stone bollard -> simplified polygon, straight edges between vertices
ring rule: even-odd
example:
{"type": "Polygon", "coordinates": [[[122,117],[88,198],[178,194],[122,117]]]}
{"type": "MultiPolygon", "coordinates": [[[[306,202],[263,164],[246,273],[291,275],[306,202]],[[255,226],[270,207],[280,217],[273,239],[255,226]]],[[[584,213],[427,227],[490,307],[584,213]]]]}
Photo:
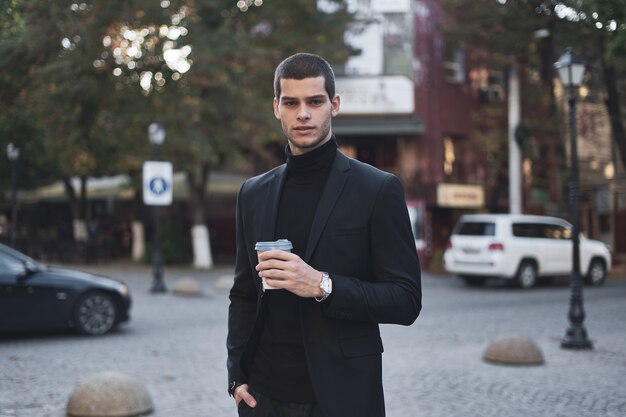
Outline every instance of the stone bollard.
{"type": "Polygon", "coordinates": [[[77,385],[69,398],[66,410],[68,416],[75,417],[126,417],[144,415],[153,411],[153,403],[145,387],[138,380],[118,371],[106,371],[90,377],[77,385]]]}
{"type": "Polygon", "coordinates": [[[483,359],[487,361],[501,364],[520,365],[540,365],[544,363],[543,355],[541,350],[531,339],[521,336],[505,336],[497,338],[490,342],[483,355],[483,359]]]}
{"type": "Polygon", "coordinates": [[[202,288],[197,280],[188,277],[184,277],[179,279],[172,285],[171,289],[173,293],[177,295],[188,296],[202,296],[203,292],[202,288]]]}
{"type": "Polygon", "coordinates": [[[215,285],[216,289],[225,291],[229,291],[233,285],[234,277],[231,275],[226,275],[219,277],[216,281],[215,285]]]}

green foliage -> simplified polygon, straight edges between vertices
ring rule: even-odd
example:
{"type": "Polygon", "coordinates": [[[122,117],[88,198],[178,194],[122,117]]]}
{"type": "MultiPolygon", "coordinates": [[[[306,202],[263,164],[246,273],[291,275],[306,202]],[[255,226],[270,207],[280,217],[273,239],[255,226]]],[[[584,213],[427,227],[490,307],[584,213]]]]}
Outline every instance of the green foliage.
{"type": "MultiPolygon", "coordinates": [[[[590,97],[600,103],[606,98],[608,114],[611,119],[613,138],[623,161],[626,162],[626,136],[624,132],[624,112],[619,110],[626,104],[626,85],[624,81],[626,73],[626,0],[442,0],[442,4],[451,18],[446,30],[448,40],[459,44],[471,52],[469,61],[471,65],[482,65],[493,68],[504,68],[515,62],[527,71],[522,90],[525,122],[530,127],[534,151],[535,163],[539,164],[546,161],[544,149],[551,143],[558,142],[559,134],[555,127],[564,125],[559,119],[554,93],[554,81],[556,77],[553,65],[566,46],[570,46],[589,63],[585,82],[591,92],[590,97]]],[[[550,167],[544,167],[536,171],[546,176],[551,172],[550,167]]],[[[557,144],[556,153],[563,153],[563,147],[557,144]]]]}
{"type": "Polygon", "coordinates": [[[600,35],[605,37],[606,46],[604,59],[609,63],[626,67],[626,0],[586,0],[570,5],[578,12],[579,20],[577,20],[580,24],[586,26],[588,35],[600,35]]]}
{"type": "Polygon", "coordinates": [[[146,129],[151,122],[159,119],[167,128],[167,137],[163,147],[163,157],[174,162],[175,170],[195,171],[200,167],[223,167],[234,161],[261,159],[268,166],[276,162],[267,148],[273,143],[283,143],[283,138],[271,111],[273,69],[288,54],[304,50],[323,54],[332,62],[343,63],[353,51],[343,43],[343,35],[351,19],[342,0],[337,12],[332,14],[318,12],[314,2],[306,0],[267,0],[259,7],[248,1],[241,10],[233,0],[115,0],[75,2],[71,0],[48,2],[37,0],[0,0],[0,146],[12,141],[22,149],[21,165],[29,167],[21,186],[77,175],[93,176],[124,172],[135,176],[150,153],[146,129]],[[167,61],[174,54],[184,55],[176,62],[167,61]]]}
{"type": "MultiPolygon", "coordinates": [[[[178,163],[189,170],[200,160],[212,166],[223,165],[240,153],[249,154],[265,159],[267,164],[277,163],[265,154],[267,143],[284,141],[271,109],[273,93],[272,86],[273,72],[277,64],[288,55],[305,50],[323,55],[333,62],[344,62],[352,51],[343,42],[343,34],[350,17],[344,10],[333,14],[325,14],[317,11],[315,3],[307,0],[289,1],[267,1],[260,7],[251,7],[242,13],[232,1],[197,1],[195,10],[188,17],[189,42],[193,47],[192,55],[193,65],[190,71],[177,83],[171,87],[168,97],[176,96],[177,114],[162,111],[176,139],[169,148],[178,163]]],[[[161,109],[171,108],[173,103],[161,102],[161,109]]]]}
{"type": "MultiPolygon", "coordinates": [[[[0,159],[0,189],[8,188],[9,174],[9,167],[4,153],[8,143],[13,143],[21,150],[20,164],[29,159],[30,149],[25,149],[25,145],[34,130],[26,108],[19,100],[20,94],[28,79],[24,76],[28,69],[26,61],[27,50],[19,41],[23,35],[25,26],[18,9],[19,0],[1,0],[0,5],[0,149],[2,153],[0,159]]],[[[24,174],[24,170],[20,170],[23,183],[29,183],[29,176],[24,174]]]]}

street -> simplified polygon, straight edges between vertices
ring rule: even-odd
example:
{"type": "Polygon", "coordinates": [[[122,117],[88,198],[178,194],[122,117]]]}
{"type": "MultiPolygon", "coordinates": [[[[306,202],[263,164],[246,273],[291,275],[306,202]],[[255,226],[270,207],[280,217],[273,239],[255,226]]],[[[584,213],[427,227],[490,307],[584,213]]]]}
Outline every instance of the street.
{"type": "MultiPolygon", "coordinates": [[[[558,347],[568,325],[569,288],[566,280],[524,291],[493,283],[481,288],[469,288],[453,276],[423,274],[423,312],[411,327],[382,326],[384,379],[388,417],[626,417],[626,277],[609,277],[603,287],[584,289],[585,325],[595,346],[593,351],[569,351],[558,347]],[[496,365],[482,361],[482,354],[492,339],[508,335],[521,335],[533,339],[543,351],[545,364],[538,366],[512,366],[496,365]]],[[[205,293],[204,297],[192,298],[166,294],[150,294],[151,270],[146,266],[116,264],[82,267],[92,272],[106,274],[129,283],[133,297],[131,320],[109,335],[94,338],[77,336],[73,333],[0,337],[0,417],[62,417],[70,394],[78,382],[94,374],[108,370],[119,370],[142,381],[153,398],[155,417],[235,417],[235,406],[226,393],[226,330],[228,291],[215,284],[232,276],[232,267],[221,267],[208,272],[170,268],[165,269],[166,285],[171,286],[177,278],[192,277],[200,281],[205,293]]]]}

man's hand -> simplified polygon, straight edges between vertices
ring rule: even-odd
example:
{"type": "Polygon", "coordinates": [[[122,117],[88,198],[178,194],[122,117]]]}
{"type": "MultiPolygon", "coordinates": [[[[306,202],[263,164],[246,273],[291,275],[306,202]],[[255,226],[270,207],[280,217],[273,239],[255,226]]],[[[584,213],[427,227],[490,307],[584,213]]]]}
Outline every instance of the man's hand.
{"type": "Polygon", "coordinates": [[[256,407],[256,401],[252,395],[248,391],[248,384],[242,384],[235,389],[234,393],[234,397],[237,407],[242,400],[251,408],[256,407]]]}
{"type": "Polygon", "coordinates": [[[320,287],[322,276],[321,272],[316,270],[306,263],[297,255],[290,252],[278,250],[261,252],[258,256],[260,262],[256,267],[260,277],[265,278],[268,284],[277,288],[285,289],[301,297],[323,297],[323,292],[320,287]]]}

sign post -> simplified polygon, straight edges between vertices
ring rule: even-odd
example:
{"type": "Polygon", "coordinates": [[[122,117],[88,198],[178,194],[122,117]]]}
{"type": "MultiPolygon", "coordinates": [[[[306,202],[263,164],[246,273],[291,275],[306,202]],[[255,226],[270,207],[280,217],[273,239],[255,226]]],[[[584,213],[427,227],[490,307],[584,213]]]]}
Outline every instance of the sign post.
{"type": "Polygon", "coordinates": [[[143,197],[145,205],[162,206],[166,206],[171,205],[173,197],[173,168],[171,162],[155,161],[145,161],[143,167],[143,197]]]}
{"type": "Polygon", "coordinates": [[[153,206],[155,231],[154,236],[153,260],[154,266],[154,277],[151,292],[155,293],[166,292],[166,289],[163,278],[163,266],[160,241],[159,207],[171,205],[173,198],[173,168],[171,162],[155,161],[145,161],[143,167],[143,198],[145,204],[153,206]]]}

